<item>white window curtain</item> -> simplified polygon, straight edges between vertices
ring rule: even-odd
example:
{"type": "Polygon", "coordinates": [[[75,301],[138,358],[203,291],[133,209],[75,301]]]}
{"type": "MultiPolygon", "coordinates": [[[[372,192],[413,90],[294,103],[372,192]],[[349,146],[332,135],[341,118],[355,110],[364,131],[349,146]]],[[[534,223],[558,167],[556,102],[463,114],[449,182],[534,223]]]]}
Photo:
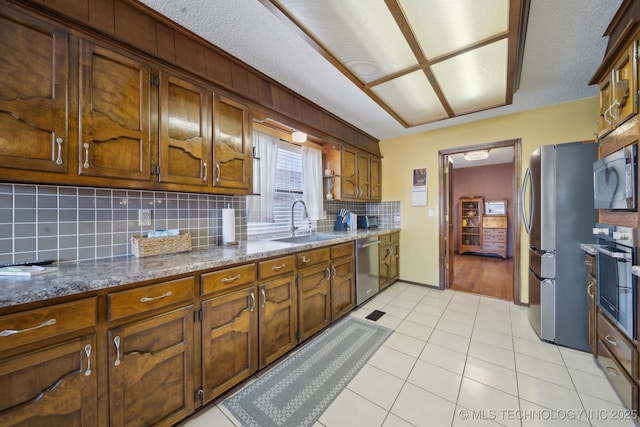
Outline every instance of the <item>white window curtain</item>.
{"type": "Polygon", "coordinates": [[[274,222],[274,201],[276,174],[278,143],[278,138],[274,136],[258,131],[253,131],[253,142],[255,149],[255,159],[253,165],[254,187],[254,191],[257,195],[247,196],[247,222],[274,222]]]}
{"type": "Polygon", "coordinates": [[[301,151],[302,171],[303,199],[306,205],[310,220],[314,220],[324,219],[323,201],[322,168],[322,154],[321,150],[304,144],[301,151]]]}

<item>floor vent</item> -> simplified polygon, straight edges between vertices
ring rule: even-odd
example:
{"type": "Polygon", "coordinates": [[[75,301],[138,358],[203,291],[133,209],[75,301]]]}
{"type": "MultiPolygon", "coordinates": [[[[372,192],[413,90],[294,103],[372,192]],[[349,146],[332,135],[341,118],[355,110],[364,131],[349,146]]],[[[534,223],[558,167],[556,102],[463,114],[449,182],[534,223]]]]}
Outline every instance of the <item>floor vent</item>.
{"type": "Polygon", "coordinates": [[[376,321],[386,313],[378,310],[374,310],[373,312],[366,316],[366,319],[373,320],[371,321],[376,321]]]}

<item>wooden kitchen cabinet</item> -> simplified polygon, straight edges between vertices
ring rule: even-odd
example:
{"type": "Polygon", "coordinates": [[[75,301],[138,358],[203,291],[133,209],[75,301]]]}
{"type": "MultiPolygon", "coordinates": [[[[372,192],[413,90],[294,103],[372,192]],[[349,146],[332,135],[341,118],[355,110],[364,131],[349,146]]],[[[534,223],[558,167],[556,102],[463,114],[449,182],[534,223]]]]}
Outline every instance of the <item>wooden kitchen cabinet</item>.
{"type": "Polygon", "coordinates": [[[69,97],[68,93],[69,65],[69,35],[64,29],[10,9],[5,6],[0,6],[0,58],[0,136],[0,169],[3,177],[18,180],[37,178],[44,179],[43,173],[66,174],[69,169],[70,144],[75,145],[69,138],[69,97]]]}
{"type": "Polygon", "coordinates": [[[215,129],[214,145],[215,149],[215,172],[213,184],[216,188],[223,188],[237,191],[241,190],[244,195],[252,192],[252,148],[250,124],[248,107],[241,103],[222,96],[216,96],[214,125],[215,129]]]}
{"type": "Polygon", "coordinates": [[[193,361],[194,357],[193,328],[193,305],[185,307],[109,330],[108,334],[109,350],[109,392],[110,426],[170,426],[189,415],[194,409],[193,361]]]}
{"type": "Polygon", "coordinates": [[[92,335],[67,341],[16,357],[0,361],[0,425],[5,427],[14,426],[50,426],[93,427],[98,425],[98,405],[96,349],[96,335],[92,335]]]}
{"type": "Polygon", "coordinates": [[[78,155],[78,174],[89,177],[112,178],[139,181],[150,181],[152,177],[150,169],[152,148],[151,131],[150,65],[135,57],[123,55],[85,40],[80,40],[80,113],[78,155]]]}
{"type": "Polygon", "coordinates": [[[394,232],[380,236],[379,259],[379,286],[380,292],[399,279],[399,232],[394,232]]]}
{"type": "Polygon", "coordinates": [[[372,155],[370,161],[370,197],[372,201],[381,201],[382,199],[381,193],[382,189],[382,170],[381,159],[377,157],[372,155]]]}
{"type": "Polygon", "coordinates": [[[298,320],[297,309],[297,289],[295,281],[295,271],[296,259],[294,255],[258,262],[258,272],[260,280],[258,284],[259,314],[259,369],[263,368],[285,354],[297,345],[298,320]]]}
{"type": "Polygon", "coordinates": [[[98,408],[97,376],[98,367],[95,328],[97,321],[96,298],[85,298],[79,300],[21,312],[0,317],[0,426],[48,426],[52,425],[87,426],[97,426],[98,408]]]}
{"type": "Polygon", "coordinates": [[[211,109],[211,92],[203,87],[184,80],[164,72],[159,72],[159,144],[160,148],[159,163],[159,179],[160,183],[182,184],[203,187],[208,187],[210,182],[211,152],[211,127],[210,123],[211,109]]]}
{"type": "Polygon", "coordinates": [[[493,254],[502,257],[503,259],[507,257],[507,244],[508,240],[507,231],[507,225],[508,223],[506,215],[485,215],[482,220],[482,252],[488,254],[493,254]]]}
{"type": "Polygon", "coordinates": [[[597,357],[597,319],[596,315],[597,311],[596,290],[596,259],[595,255],[585,254],[585,262],[584,260],[587,276],[586,288],[587,298],[587,321],[588,345],[594,358],[597,357]]]}
{"type": "Polygon", "coordinates": [[[330,248],[321,248],[300,253],[296,255],[298,268],[297,278],[298,284],[298,308],[299,318],[298,325],[300,342],[307,339],[331,323],[331,308],[330,281],[331,277],[330,264],[330,248]]]}
{"type": "MultiPolygon", "coordinates": [[[[344,146],[342,150],[341,173],[341,199],[361,201],[367,201],[373,199],[372,192],[371,163],[372,155],[361,150],[352,147],[344,146]]],[[[379,174],[374,180],[377,186],[380,179],[379,174]]],[[[379,191],[378,186],[375,191],[379,191]]]]}
{"type": "Polygon", "coordinates": [[[330,283],[331,295],[331,322],[335,321],[347,314],[355,307],[355,273],[354,250],[354,242],[341,244],[330,247],[331,265],[331,279],[330,283]]]}
{"type": "Polygon", "coordinates": [[[203,405],[230,388],[252,375],[258,369],[258,315],[256,289],[255,284],[243,289],[218,297],[205,300],[201,303],[202,315],[202,371],[203,405]]]}

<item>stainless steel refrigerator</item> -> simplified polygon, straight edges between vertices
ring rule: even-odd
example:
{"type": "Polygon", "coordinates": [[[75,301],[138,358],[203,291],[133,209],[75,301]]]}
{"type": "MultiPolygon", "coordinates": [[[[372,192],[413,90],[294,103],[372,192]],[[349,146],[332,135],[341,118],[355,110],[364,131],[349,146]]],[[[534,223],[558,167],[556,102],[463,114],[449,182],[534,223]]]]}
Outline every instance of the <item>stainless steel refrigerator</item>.
{"type": "Polygon", "coordinates": [[[531,156],[530,165],[525,174],[522,193],[523,218],[529,237],[529,320],[535,331],[542,340],[577,349],[587,351],[587,300],[584,255],[580,248],[580,243],[593,241],[592,230],[598,218],[593,199],[593,164],[597,159],[597,143],[576,143],[540,146],[531,156]]]}

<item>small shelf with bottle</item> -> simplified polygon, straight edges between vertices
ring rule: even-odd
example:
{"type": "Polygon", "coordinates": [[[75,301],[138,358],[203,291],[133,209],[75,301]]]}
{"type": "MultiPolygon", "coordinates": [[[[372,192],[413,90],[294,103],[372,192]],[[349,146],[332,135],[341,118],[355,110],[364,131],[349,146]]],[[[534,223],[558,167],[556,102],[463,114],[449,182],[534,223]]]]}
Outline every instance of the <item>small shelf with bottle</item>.
{"type": "Polygon", "coordinates": [[[459,199],[460,224],[459,243],[459,253],[474,252],[480,251],[482,247],[482,218],[483,198],[479,197],[464,197],[459,199]]]}
{"type": "Polygon", "coordinates": [[[339,200],[342,194],[341,183],[341,151],[332,144],[324,144],[322,150],[322,155],[324,167],[323,174],[323,186],[325,200],[339,200]]]}

